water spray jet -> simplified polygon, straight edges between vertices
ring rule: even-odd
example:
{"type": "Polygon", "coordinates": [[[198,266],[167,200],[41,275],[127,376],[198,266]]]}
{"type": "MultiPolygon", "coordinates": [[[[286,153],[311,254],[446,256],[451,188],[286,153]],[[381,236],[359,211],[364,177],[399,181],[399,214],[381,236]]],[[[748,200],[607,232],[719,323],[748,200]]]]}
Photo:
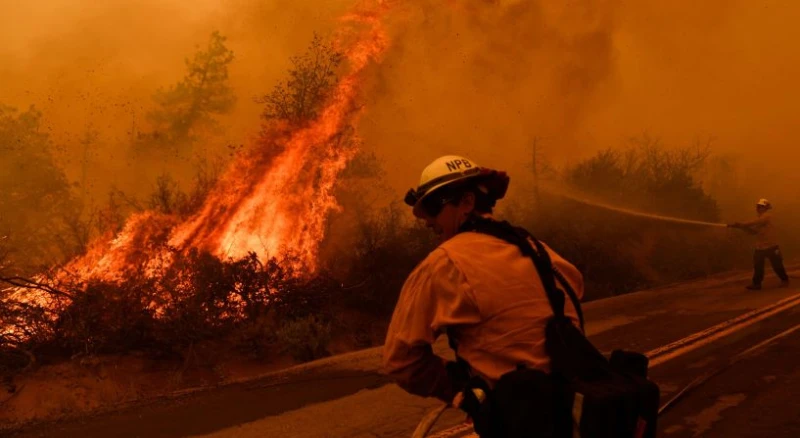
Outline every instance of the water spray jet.
{"type": "Polygon", "coordinates": [[[632,216],[653,220],[688,225],[722,228],[726,228],[727,224],[686,219],[667,216],[643,212],[631,209],[611,205],[604,202],[592,200],[587,198],[562,189],[558,189],[551,186],[543,186],[542,189],[554,195],[559,196],[584,205],[600,208],[611,211],[632,216]]]}

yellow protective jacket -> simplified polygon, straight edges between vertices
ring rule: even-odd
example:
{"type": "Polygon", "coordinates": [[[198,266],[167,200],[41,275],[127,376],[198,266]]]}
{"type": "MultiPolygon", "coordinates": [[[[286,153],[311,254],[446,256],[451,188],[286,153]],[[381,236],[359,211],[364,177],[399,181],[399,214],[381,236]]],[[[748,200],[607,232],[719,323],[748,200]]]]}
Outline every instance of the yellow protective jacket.
{"type": "Polygon", "coordinates": [[[747,222],[742,223],[741,225],[756,231],[756,239],[755,248],[760,250],[772,248],[778,245],[772,215],[770,212],[763,212],[757,219],[747,222]]]}
{"type": "MultiPolygon", "coordinates": [[[[545,352],[545,325],[553,313],[535,267],[530,259],[521,254],[517,247],[493,236],[472,232],[463,232],[448,240],[428,255],[409,276],[401,291],[388,331],[383,351],[383,368],[405,391],[422,396],[433,396],[450,403],[455,394],[445,368],[446,360],[434,354],[430,345],[444,332],[456,340],[459,356],[468,362],[474,372],[492,385],[504,374],[514,369],[520,363],[548,372],[550,361],[545,352]]],[[[579,270],[546,246],[554,266],[568,281],[580,299],[583,295],[583,280],[579,270]]],[[[579,322],[573,305],[567,296],[565,311],[578,327],[579,322]]]]}

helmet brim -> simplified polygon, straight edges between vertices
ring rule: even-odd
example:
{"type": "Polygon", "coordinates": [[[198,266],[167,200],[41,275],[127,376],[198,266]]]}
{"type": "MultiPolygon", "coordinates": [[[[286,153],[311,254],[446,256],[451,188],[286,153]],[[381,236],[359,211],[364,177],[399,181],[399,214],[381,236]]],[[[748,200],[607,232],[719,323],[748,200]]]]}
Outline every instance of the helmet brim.
{"type": "Polygon", "coordinates": [[[438,190],[446,186],[453,186],[470,182],[477,182],[486,187],[489,196],[496,200],[504,198],[510,182],[508,175],[504,172],[485,169],[479,173],[472,175],[467,175],[462,178],[442,182],[427,189],[421,196],[413,188],[406,194],[405,203],[413,207],[412,211],[415,217],[421,218],[426,217],[421,207],[424,200],[438,190]]]}

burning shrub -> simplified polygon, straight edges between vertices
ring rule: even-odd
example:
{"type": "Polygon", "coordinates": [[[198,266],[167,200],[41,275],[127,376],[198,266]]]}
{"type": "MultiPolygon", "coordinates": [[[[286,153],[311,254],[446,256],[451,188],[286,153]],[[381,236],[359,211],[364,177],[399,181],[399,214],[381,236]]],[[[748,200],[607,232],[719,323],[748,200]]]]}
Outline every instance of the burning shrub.
{"type": "Polygon", "coordinates": [[[211,337],[229,332],[240,317],[240,302],[234,298],[235,285],[233,271],[237,265],[235,262],[225,262],[206,252],[191,249],[187,254],[177,255],[173,263],[160,278],[160,283],[156,286],[162,291],[159,295],[160,325],[161,332],[158,337],[168,340],[169,345],[185,346],[211,337]]]}
{"type": "Polygon", "coordinates": [[[195,163],[194,179],[191,189],[187,192],[182,191],[176,178],[167,173],[157,176],[154,190],[150,193],[147,205],[150,210],[169,215],[176,215],[182,218],[186,218],[198,211],[202,205],[205,199],[216,183],[222,171],[223,160],[218,157],[213,160],[198,158],[195,163]]]}
{"type": "Polygon", "coordinates": [[[76,294],[71,302],[58,315],[53,326],[53,344],[71,354],[82,353],[86,354],[123,352],[150,346],[153,340],[152,331],[154,324],[154,316],[152,310],[148,308],[148,292],[152,289],[153,283],[136,278],[120,284],[104,282],[93,282],[87,285],[85,291],[76,294]]]}
{"type": "Polygon", "coordinates": [[[11,375],[34,364],[36,360],[31,351],[49,332],[45,311],[42,307],[29,304],[3,300],[0,304],[0,322],[5,328],[0,334],[0,377],[4,380],[9,379],[11,375]]]}
{"type": "Polygon", "coordinates": [[[254,252],[241,259],[222,260],[207,252],[190,250],[184,253],[172,251],[169,265],[156,270],[156,276],[134,270],[119,281],[92,281],[86,284],[64,284],[67,290],[82,290],[51,306],[48,314],[43,308],[10,299],[5,302],[1,312],[3,327],[21,327],[18,336],[7,332],[0,340],[0,350],[6,352],[24,345],[32,350],[41,349],[52,355],[66,357],[78,354],[122,353],[133,350],[148,351],[159,356],[180,354],[200,342],[225,339],[237,342],[240,349],[253,350],[254,356],[263,356],[267,351],[282,350],[302,361],[324,356],[331,336],[332,304],[339,296],[340,288],[325,272],[302,277],[290,267],[292,256],[261,262],[254,252]]]}

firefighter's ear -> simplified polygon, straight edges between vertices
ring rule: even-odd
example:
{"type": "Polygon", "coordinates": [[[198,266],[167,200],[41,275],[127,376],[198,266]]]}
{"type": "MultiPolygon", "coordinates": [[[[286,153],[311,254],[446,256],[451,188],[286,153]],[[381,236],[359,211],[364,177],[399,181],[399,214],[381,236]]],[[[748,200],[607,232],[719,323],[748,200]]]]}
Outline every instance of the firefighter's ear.
{"type": "Polygon", "coordinates": [[[470,214],[475,207],[476,203],[476,197],[474,193],[470,191],[465,191],[461,197],[459,204],[461,208],[465,215],[470,214]]]}

